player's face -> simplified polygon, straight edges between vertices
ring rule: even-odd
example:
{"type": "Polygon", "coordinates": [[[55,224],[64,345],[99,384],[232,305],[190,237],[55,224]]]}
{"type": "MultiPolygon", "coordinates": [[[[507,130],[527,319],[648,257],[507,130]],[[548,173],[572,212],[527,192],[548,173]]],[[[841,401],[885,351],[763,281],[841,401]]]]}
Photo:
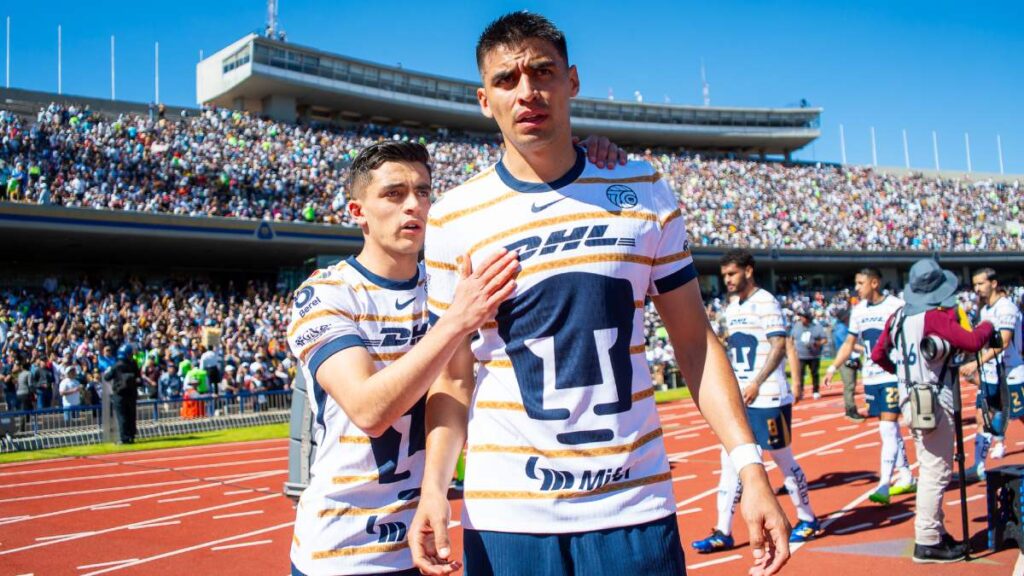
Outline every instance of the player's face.
{"type": "Polygon", "coordinates": [[[855,290],[860,300],[868,300],[874,295],[878,288],[878,279],[861,274],[857,274],[855,277],[855,290]]]}
{"type": "Polygon", "coordinates": [[[426,167],[419,162],[386,162],[371,173],[371,178],[360,198],[350,201],[349,209],[356,223],[362,228],[366,241],[375,243],[387,252],[408,255],[417,255],[423,246],[427,215],[430,207],[431,179],[426,167]]]}
{"type": "Polygon", "coordinates": [[[483,114],[496,121],[504,137],[518,149],[540,146],[560,136],[569,136],[570,99],[578,94],[579,82],[576,66],[568,66],[552,43],[539,39],[527,39],[523,43],[512,46],[498,46],[486,55],[481,72],[483,85],[476,93],[483,114]]]}
{"type": "Polygon", "coordinates": [[[991,295],[995,287],[995,282],[988,279],[986,275],[980,274],[972,278],[973,289],[982,301],[986,301],[991,295]]]}
{"type": "Polygon", "coordinates": [[[730,263],[721,267],[721,273],[724,285],[729,294],[740,294],[746,291],[748,287],[753,274],[753,269],[750,267],[741,267],[734,263],[730,263]]]}

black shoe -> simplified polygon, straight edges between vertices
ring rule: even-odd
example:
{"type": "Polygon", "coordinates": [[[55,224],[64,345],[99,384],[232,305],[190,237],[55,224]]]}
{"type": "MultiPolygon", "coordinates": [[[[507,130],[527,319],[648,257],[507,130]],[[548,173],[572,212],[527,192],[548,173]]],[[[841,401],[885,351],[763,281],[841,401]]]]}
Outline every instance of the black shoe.
{"type": "Polygon", "coordinates": [[[913,557],[913,561],[917,563],[950,563],[964,560],[967,552],[967,548],[965,544],[954,539],[948,534],[944,534],[940,543],[933,545],[923,545],[915,543],[913,557]]]}
{"type": "Polygon", "coordinates": [[[852,411],[850,412],[846,412],[845,417],[849,420],[855,422],[863,422],[866,418],[856,411],[852,411]]]}

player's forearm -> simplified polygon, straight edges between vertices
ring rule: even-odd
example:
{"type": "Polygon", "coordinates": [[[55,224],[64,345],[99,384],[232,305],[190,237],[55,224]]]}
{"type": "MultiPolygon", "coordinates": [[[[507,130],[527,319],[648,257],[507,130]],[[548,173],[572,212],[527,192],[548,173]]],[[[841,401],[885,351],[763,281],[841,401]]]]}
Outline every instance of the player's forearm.
{"type": "MultiPolygon", "coordinates": [[[[430,386],[438,377],[466,336],[455,322],[446,322],[443,317],[425,336],[402,357],[370,376],[359,389],[362,398],[354,403],[352,412],[360,414],[361,427],[372,437],[381,434],[412,407],[427,391],[430,386]]],[[[352,400],[346,400],[338,405],[353,406],[352,400]]]]}
{"type": "Polygon", "coordinates": [[[777,336],[770,339],[772,346],[767,356],[765,364],[762,369],[756,376],[753,381],[759,385],[766,381],[775,371],[779,366],[786,355],[786,341],[784,337],[777,336]]]}
{"type": "Polygon", "coordinates": [[[471,374],[468,379],[454,379],[443,376],[437,380],[428,395],[426,420],[427,430],[425,463],[422,490],[425,495],[446,496],[449,483],[466,439],[468,409],[472,396],[473,384],[471,374]]]}
{"type": "Polygon", "coordinates": [[[840,348],[832,362],[831,366],[840,366],[848,360],[852,353],[855,343],[849,337],[840,348]]]}
{"type": "Polygon", "coordinates": [[[692,395],[703,415],[726,449],[730,450],[739,444],[753,443],[753,436],[747,423],[743,402],[739,390],[739,386],[724,349],[715,337],[712,331],[708,328],[704,345],[686,349],[688,353],[677,358],[686,381],[698,383],[695,387],[691,386],[692,395]]]}

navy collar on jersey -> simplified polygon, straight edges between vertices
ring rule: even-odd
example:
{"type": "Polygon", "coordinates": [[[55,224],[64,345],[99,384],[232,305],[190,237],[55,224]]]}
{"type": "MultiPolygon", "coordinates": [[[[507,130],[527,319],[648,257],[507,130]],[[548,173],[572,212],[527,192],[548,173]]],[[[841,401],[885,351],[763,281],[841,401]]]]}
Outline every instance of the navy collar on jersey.
{"type": "Polygon", "coordinates": [[[883,297],[879,302],[875,303],[872,303],[869,299],[866,303],[867,307],[871,307],[878,306],[882,304],[888,299],[889,295],[883,295],[883,297]]]}
{"type": "Polygon", "coordinates": [[[738,300],[738,304],[741,305],[745,304],[748,301],[758,292],[762,289],[760,287],[756,287],[755,290],[750,293],[747,298],[743,299],[742,298],[738,300]]]}
{"type": "Polygon", "coordinates": [[[537,183],[518,180],[508,171],[502,160],[497,163],[495,169],[499,177],[506,186],[519,192],[530,193],[546,192],[560,189],[576,181],[584,171],[586,164],[586,156],[580,147],[576,147],[576,160],[574,165],[566,174],[551,182],[543,182],[537,183]]]}
{"type": "Polygon", "coordinates": [[[419,267],[417,266],[416,274],[410,280],[399,281],[386,278],[373,273],[356,260],[355,256],[350,256],[345,262],[354,268],[369,281],[378,286],[384,289],[393,290],[409,290],[413,289],[417,286],[419,278],[419,267]]]}

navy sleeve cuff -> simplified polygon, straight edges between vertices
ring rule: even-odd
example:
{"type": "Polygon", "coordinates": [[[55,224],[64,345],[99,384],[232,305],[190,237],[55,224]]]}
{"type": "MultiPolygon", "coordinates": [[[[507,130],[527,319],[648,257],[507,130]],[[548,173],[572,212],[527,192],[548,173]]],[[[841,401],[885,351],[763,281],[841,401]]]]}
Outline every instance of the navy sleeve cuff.
{"type": "Polygon", "coordinates": [[[679,270],[663,278],[654,280],[655,287],[659,294],[664,294],[676,289],[686,284],[697,277],[697,269],[692,263],[679,270]]]}
{"type": "Polygon", "coordinates": [[[316,380],[316,375],[319,368],[325,361],[335,354],[348,348],[358,346],[365,347],[365,345],[360,337],[349,334],[332,340],[320,347],[313,355],[308,363],[310,375],[316,380]]]}
{"type": "Polygon", "coordinates": [[[784,331],[774,331],[767,334],[766,337],[769,338],[780,336],[784,337],[788,334],[784,331]]]}

